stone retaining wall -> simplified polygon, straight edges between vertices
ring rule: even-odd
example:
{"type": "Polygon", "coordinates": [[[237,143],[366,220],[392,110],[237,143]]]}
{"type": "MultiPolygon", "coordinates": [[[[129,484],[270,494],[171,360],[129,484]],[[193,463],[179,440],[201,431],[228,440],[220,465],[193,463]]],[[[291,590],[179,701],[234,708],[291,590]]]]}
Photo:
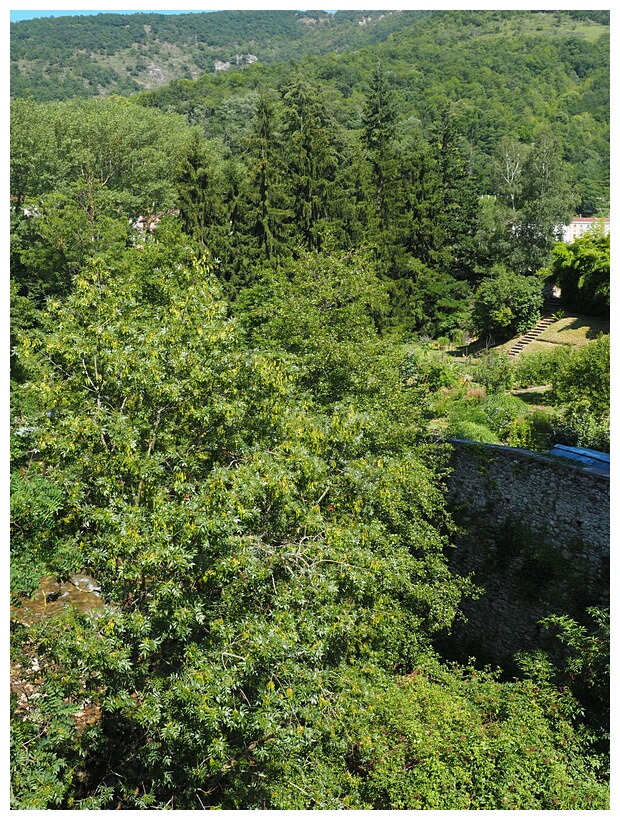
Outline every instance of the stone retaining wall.
{"type": "Polygon", "coordinates": [[[512,657],[517,650],[551,649],[550,636],[537,623],[548,614],[563,613],[579,618],[588,606],[609,606],[610,482],[608,477],[590,472],[565,460],[514,448],[453,440],[452,471],[448,478],[448,505],[462,531],[453,539],[457,546],[449,555],[451,569],[460,574],[474,573],[475,581],[486,590],[477,601],[466,601],[463,608],[468,623],[456,625],[447,644],[459,648],[461,655],[471,654],[494,663],[510,667],[512,657]]]}

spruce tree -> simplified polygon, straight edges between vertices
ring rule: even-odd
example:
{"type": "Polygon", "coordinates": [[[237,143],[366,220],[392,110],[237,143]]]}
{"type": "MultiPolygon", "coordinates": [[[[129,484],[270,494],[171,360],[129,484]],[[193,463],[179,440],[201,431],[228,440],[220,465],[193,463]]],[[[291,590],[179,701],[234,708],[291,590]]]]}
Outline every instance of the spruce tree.
{"type": "Polygon", "coordinates": [[[303,245],[308,250],[320,249],[327,222],[331,215],[331,204],[334,194],[334,183],[338,166],[338,158],[335,143],[334,126],[326,112],[324,102],[318,92],[298,76],[284,89],[284,134],[287,146],[287,173],[290,179],[293,217],[293,223],[303,245]]]}
{"type": "Polygon", "coordinates": [[[177,186],[180,215],[184,230],[206,249],[218,254],[222,237],[224,217],[221,193],[221,182],[213,164],[208,157],[204,142],[196,133],[188,145],[186,152],[179,165],[177,172],[177,186]]]}
{"type": "Polygon", "coordinates": [[[390,88],[382,69],[381,62],[378,61],[370,82],[370,88],[367,98],[362,120],[363,128],[362,139],[372,169],[375,192],[376,213],[379,229],[383,231],[390,226],[393,213],[393,190],[397,172],[394,144],[397,116],[394,95],[390,88]]]}

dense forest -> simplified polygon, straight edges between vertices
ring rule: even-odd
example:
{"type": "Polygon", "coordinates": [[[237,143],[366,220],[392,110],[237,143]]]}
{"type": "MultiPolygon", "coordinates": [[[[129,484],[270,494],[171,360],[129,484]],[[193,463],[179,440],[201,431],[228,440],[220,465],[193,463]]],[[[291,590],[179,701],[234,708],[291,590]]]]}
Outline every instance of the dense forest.
{"type": "Polygon", "coordinates": [[[31,96],[40,101],[113,93],[130,94],[180,78],[190,79],[232,66],[246,66],[255,61],[263,63],[293,59],[307,53],[317,54],[336,53],[385,40],[390,33],[428,14],[424,11],[361,12],[343,11],[332,14],[322,11],[222,11],[173,15],[150,13],[117,14],[103,13],[93,16],[38,18],[13,24],[11,34],[11,95],[31,96]]]}
{"type": "Polygon", "coordinates": [[[609,805],[609,625],[606,611],[591,607],[577,618],[553,611],[542,624],[559,652],[518,655],[518,676],[440,656],[434,640],[459,618],[461,601],[481,593],[474,577],[455,576],[447,566],[456,526],[444,500],[450,436],[544,450],[554,441],[609,450],[609,235],[597,229],[567,245],[559,240],[574,214],[605,215],[609,206],[609,13],[553,12],[230,12],[191,15],[117,14],[26,21],[11,26],[11,547],[12,809],[606,809],[609,805]],[[501,347],[537,323],[543,308],[545,286],[561,286],[564,307],[589,328],[586,340],[510,359],[501,347]],[[185,66],[176,78],[148,91],[140,73],[166,53],[185,66]],[[512,387],[548,389],[549,406],[533,411],[512,387]]]}

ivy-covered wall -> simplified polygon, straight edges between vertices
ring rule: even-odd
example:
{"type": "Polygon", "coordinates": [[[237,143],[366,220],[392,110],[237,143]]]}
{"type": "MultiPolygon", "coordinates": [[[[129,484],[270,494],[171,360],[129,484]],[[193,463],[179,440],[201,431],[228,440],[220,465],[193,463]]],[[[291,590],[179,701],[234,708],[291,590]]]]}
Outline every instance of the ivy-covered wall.
{"type": "Polygon", "coordinates": [[[474,573],[476,582],[485,590],[478,599],[465,602],[463,609],[467,622],[457,624],[444,646],[445,651],[461,656],[471,655],[510,668],[515,650],[551,649],[548,634],[537,624],[540,619],[552,613],[565,613],[577,617],[589,606],[609,606],[610,482],[608,477],[592,473],[567,461],[511,447],[454,441],[450,474],[447,479],[449,506],[460,529],[454,541],[458,545],[450,554],[451,568],[459,574],[474,573]]]}

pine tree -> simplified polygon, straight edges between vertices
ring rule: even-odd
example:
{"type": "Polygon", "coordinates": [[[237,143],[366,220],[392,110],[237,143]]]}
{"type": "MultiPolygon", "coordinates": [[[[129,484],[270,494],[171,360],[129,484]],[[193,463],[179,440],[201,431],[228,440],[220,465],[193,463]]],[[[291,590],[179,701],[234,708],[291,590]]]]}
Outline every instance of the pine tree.
{"type": "Polygon", "coordinates": [[[434,145],[440,188],[439,207],[436,218],[440,228],[439,240],[441,245],[442,269],[457,278],[471,280],[473,276],[475,264],[474,238],[477,225],[478,197],[474,179],[464,152],[460,146],[453,113],[449,105],[440,107],[436,129],[436,139],[434,145]]]}
{"type": "Polygon", "coordinates": [[[386,79],[379,60],[370,82],[370,90],[368,94],[362,120],[363,126],[362,139],[372,168],[375,190],[376,211],[379,229],[386,230],[390,225],[393,214],[394,194],[394,187],[397,171],[394,147],[397,117],[394,96],[386,79]]]}
{"type": "Polygon", "coordinates": [[[285,88],[283,98],[285,106],[284,115],[285,122],[284,131],[287,147],[287,174],[290,180],[292,201],[293,223],[305,248],[309,250],[320,249],[327,221],[331,215],[331,204],[334,194],[334,183],[338,166],[338,158],[335,143],[334,125],[326,113],[325,104],[318,92],[298,76],[285,88]]]}
{"type": "Polygon", "coordinates": [[[179,165],[177,172],[177,186],[180,215],[184,230],[204,247],[217,254],[222,237],[224,219],[223,204],[221,196],[221,182],[213,164],[207,154],[203,141],[197,133],[188,145],[186,153],[179,165]]]}
{"type": "Polygon", "coordinates": [[[248,141],[249,168],[247,209],[244,215],[244,228],[253,239],[255,258],[275,262],[284,249],[284,242],[291,213],[288,207],[288,199],[282,174],[281,155],[277,130],[277,116],[274,97],[267,90],[260,88],[252,125],[252,131],[248,141]]]}

